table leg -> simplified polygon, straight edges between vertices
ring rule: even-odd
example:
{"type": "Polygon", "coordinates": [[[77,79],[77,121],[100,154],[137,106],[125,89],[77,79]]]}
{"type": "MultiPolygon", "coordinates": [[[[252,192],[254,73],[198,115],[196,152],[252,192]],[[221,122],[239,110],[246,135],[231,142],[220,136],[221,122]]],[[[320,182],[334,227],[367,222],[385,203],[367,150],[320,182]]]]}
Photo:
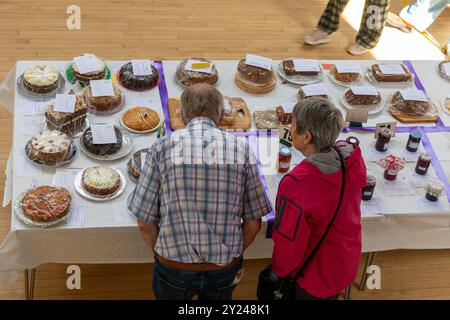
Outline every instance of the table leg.
{"type": "Polygon", "coordinates": [[[367,272],[367,268],[373,264],[375,260],[376,256],[376,252],[369,252],[366,257],[364,265],[363,273],[361,279],[358,290],[360,291],[364,291],[366,287],[366,282],[368,277],[367,272]]]}
{"type": "Polygon", "coordinates": [[[36,272],[36,268],[32,268],[34,269],[25,269],[25,289],[26,299],[29,300],[33,300],[34,298],[35,280],[36,272]]]}
{"type": "Polygon", "coordinates": [[[350,285],[345,289],[344,294],[344,300],[350,300],[351,298],[351,293],[352,285],[350,285]]]}

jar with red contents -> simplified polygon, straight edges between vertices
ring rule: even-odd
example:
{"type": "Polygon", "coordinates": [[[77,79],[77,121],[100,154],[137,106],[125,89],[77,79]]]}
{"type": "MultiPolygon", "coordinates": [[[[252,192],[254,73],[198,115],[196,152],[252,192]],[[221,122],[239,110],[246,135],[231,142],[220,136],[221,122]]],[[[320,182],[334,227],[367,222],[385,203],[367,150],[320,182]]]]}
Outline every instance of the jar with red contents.
{"type": "Polygon", "coordinates": [[[429,167],[431,163],[431,156],[427,153],[421,153],[419,157],[416,165],[415,172],[420,175],[426,175],[428,171],[429,167]]]}
{"type": "Polygon", "coordinates": [[[278,172],[281,173],[285,173],[289,171],[292,155],[290,148],[286,147],[281,147],[279,151],[278,158],[278,172]]]}
{"type": "Polygon", "coordinates": [[[391,169],[389,168],[384,171],[384,178],[387,180],[392,181],[396,180],[397,176],[399,172],[399,170],[397,169],[391,169]]]}
{"type": "Polygon", "coordinates": [[[367,174],[367,179],[366,186],[363,188],[362,193],[362,200],[367,201],[371,200],[373,196],[376,184],[376,179],[374,176],[368,175],[367,174]]]}

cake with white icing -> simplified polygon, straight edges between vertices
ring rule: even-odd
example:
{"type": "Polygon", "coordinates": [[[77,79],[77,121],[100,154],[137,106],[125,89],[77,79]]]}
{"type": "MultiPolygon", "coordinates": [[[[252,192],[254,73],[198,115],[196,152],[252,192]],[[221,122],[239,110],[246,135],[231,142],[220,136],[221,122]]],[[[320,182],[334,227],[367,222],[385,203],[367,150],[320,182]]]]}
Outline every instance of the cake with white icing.
{"type": "Polygon", "coordinates": [[[62,132],[55,130],[45,130],[40,133],[33,136],[28,145],[28,155],[31,159],[36,160],[42,163],[42,164],[51,165],[57,164],[63,162],[70,156],[71,146],[71,140],[68,135],[62,132]]]}
{"type": "Polygon", "coordinates": [[[89,84],[90,79],[91,80],[101,80],[105,78],[106,73],[106,69],[105,65],[103,61],[97,57],[95,57],[96,62],[98,66],[97,70],[86,73],[81,73],[78,68],[75,62],[72,63],[73,75],[75,79],[84,84],[89,84]]]}
{"type": "Polygon", "coordinates": [[[26,89],[32,92],[37,93],[48,93],[54,91],[58,87],[59,71],[55,68],[51,66],[39,65],[35,65],[27,69],[26,69],[23,75],[23,84],[26,89]]]}
{"type": "Polygon", "coordinates": [[[117,192],[120,188],[121,184],[121,180],[118,171],[110,167],[106,166],[94,166],[84,170],[82,176],[82,187],[89,193],[95,196],[105,196],[112,195],[117,192]]]}

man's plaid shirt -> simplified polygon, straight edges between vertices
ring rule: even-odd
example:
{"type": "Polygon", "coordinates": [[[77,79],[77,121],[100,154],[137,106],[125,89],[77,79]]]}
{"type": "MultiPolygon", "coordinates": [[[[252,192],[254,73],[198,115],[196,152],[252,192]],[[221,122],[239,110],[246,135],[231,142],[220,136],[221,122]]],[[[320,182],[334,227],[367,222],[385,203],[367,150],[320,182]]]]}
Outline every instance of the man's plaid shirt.
{"type": "Polygon", "coordinates": [[[271,206],[266,197],[258,172],[256,159],[245,139],[236,137],[219,130],[211,120],[201,117],[188,122],[187,128],[176,132],[159,140],[150,148],[137,186],[128,204],[128,208],[141,220],[149,223],[158,224],[159,230],[155,251],[164,258],[185,263],[211,263],[224,265],[242,254],[243,244],[242,221],[257,220],[271,211],[271,206]]]}

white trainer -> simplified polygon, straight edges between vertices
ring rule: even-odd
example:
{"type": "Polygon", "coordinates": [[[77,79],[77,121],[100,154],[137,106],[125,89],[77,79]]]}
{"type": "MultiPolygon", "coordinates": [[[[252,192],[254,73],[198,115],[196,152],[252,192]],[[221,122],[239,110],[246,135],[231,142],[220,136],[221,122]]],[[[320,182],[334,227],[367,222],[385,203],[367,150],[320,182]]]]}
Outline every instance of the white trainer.
{"type": "Polygon", "coordinates": [[[347,52],[353,55],[362,55],[370,51],[370,49],[368,49],[360,45],[355,42],[346,49],[347,52]]]}
{"type": "Polygon", "coordinates": [[[329,43],[331,40],[331,36],[327,33],[319,29],[315,29],[315,30],[306,35],[304,39],[304,43],[314,46],[316,45],[329,43]]]}

